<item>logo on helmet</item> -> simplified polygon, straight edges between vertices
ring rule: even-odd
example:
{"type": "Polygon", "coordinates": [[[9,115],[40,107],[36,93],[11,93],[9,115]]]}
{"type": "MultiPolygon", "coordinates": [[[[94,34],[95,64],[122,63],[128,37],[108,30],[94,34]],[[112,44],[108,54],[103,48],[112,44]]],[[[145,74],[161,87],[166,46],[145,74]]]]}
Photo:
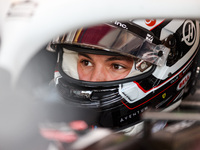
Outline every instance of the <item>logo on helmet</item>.
{"type": "Polygon", "coordinates": [[[128,29],[126,24],[122,23],[118,21],[115,21],[114,24],[121,27],[121,28],[128,29]]]}
{"type": "Polygon", "coordinates": [[[191,72],[188,72],[190,73],[186,73],[188,74],[184,76],[184,77],[178,85],[177,90],[181,90],[188,82],[191,76],[191,72]]]}
{"type": "Polygon", "coordinates": [[[183,34],[183,37],[181,41],[183,41],[189,46],[193,45],[195,41],[196,37],[196,31],[195,24],[190,20],[186,20],[183,26],[183,32],[182,30],[183,34]]]}
{"type": "Polygon", "coordinates": [[[152,35],[148,34],[146,36],[146,40],[147,40],[152,43],[152,42],[154,38],[152,35]]]}
{"type": "Polygon", "coordinates": [[[156,20],[154,19],[146,19],[145,22],[146,25],[150,27],[154,26],[156,24],[156,20]]]}

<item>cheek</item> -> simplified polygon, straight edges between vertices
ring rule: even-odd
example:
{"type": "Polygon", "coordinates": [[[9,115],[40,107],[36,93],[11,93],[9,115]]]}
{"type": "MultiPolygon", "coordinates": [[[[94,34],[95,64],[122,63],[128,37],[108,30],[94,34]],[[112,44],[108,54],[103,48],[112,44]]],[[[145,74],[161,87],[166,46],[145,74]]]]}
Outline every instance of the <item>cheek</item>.
{"type": "Polygon", "coordinates": [[[130,71],[125,71],[127,72],[119,73],[112,73],[112,80],[116,80],[123,79],[128,75],[130,71]]]}
{"type": "Polygon", "coordinates": [[[121,79],[124,78],[126,78],[130,72],[130,70],[122,74],[121,79]]]}
{"type": "Polygon", "coordinates": [[[127,69],[121,69],[117,70],[112,68],[109,69],[109,73],[112,77],[114,80],[121,79],[125,78],[130,72],[132,68],[130,67],[125,68],[127,69]]]}

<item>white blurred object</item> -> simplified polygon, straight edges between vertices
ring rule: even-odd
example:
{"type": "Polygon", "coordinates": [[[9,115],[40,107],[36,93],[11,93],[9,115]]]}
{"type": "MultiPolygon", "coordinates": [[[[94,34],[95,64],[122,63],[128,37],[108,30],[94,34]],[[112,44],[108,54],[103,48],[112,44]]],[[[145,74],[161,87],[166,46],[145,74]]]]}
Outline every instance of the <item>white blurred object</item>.
{"type": "Polygon", "coordinates": [[[117,0],[103,0],[94,2],[93,0],[28,0],[0,0],[0,33],[1,39],[0,52],[0,67],[8,70],[12,76],[12,83],[14,84],[17,80],[23,68],[34,54],[49,41],[58,35],[78,27],[111,20],[119,20],[133,18],[200,18],[200,1],[196,0],[168,0],[164,1],[156,0],[125,0],[121,1],[117,0]]]}

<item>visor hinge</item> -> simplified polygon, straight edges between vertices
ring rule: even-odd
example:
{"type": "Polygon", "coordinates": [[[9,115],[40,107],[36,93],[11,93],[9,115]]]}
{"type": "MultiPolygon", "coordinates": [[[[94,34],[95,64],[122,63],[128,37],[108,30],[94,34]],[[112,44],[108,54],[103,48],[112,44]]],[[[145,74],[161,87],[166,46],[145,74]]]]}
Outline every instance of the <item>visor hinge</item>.
{"type": "Polygon", "coordinates": [[[140,60],[138,59],[135,64],[136,71],[137,70],[143,72],[144,71],[151,66],[151,64],[143,60],[140,60]]]}

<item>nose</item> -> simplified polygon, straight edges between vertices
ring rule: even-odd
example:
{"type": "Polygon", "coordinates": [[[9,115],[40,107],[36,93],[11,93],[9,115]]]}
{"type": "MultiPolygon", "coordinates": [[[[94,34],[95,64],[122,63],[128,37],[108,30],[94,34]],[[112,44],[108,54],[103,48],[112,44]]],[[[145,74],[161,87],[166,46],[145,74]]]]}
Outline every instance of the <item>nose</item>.
{"type": "Polygon", "coordinates": [[[90,81],[97,82],[109,81],[110,79],[109,75],[104,66],[96,66],[93,71],[90,78],[90,81]]]}

